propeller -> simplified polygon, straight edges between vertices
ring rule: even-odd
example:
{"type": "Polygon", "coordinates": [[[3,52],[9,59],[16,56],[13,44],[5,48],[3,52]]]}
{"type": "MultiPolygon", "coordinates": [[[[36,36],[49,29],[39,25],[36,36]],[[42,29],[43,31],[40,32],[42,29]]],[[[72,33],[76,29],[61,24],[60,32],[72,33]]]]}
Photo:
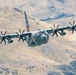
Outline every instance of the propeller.
{"type": "Polygon", "coordinates": [[[61,34],[58,30],[57,30],[59,26],[58,24],[56,28],[55,24],[53,24],[53,27],[55,28],[50,27],[52,30],[52,34],[53,32],[52,36],[56,35],[58,38],[58,33],[61,34]]]}
{"type": "Polygon", "coordinates": [[[1,39],[0,44],[1,42],[2,44],[3,40],[6,45],[6,38],[5,38],[7,31],[4,32],[4,34],[1,30],[1,34],[0,39],[1,39]]]}
{"type": "Polygon", "coordinates": [[[68,26],[71,28],[67,31],[72,31],[72,35],[74,32],[75,30],[76,32],[76,28],[74,27],[76,27],[75,22],[74,20],[73,23],[69,22],[69,23],[71,26],[72,27],[68,26]]]}
{"type": "Polygon", "coordinates": [[[22,40],[24,43],[24,40],[27,38],[22,34],[26,31],[24,30],[21,32],[20,28],[19,30],[19,34],[17,31],[16,34],[18,35],[19,39],[18,41],[22,40]]]}

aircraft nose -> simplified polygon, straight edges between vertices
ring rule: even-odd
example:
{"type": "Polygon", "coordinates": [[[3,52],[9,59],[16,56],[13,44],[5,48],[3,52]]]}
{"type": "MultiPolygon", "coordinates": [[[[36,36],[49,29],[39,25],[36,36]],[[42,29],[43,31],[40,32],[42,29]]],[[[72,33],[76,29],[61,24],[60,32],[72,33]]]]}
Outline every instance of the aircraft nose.
{"type": "Polygon", "coordinates": [[[46,40],[46,36],[43,36],[43,40],[46,40]]]}
{"type": "Polygon", "coordinates": [[[46,35],[42,35],[42,42],[45,43],[47,42],[47,36],[46,35]]]}

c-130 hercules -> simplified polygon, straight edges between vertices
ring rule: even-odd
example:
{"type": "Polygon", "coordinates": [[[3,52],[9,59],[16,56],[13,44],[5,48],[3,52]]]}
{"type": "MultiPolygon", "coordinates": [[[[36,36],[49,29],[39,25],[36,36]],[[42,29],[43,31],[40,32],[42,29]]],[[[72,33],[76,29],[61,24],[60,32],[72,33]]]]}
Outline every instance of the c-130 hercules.
{"type": "Polygon", "coordinates": [[[70,21],[69,24],[72,26],[68,26],[60,28],[59,29],[59,24],[56,28],[55,25],[54,26],[53,24],[54,28],[50,27],[50,29],[46,29],[44,30],[40,29],[36,31],[30,31],[30,29],[27,17],[26,13],[24,10],[24,14],[26,22],[26,28],[27,32],[26,33],[24,29],[21,33],[21,31],[19,28],[19,33],[16,32],[15,34],[5,34],[8,32],[6,32],[3,34],[2,30],[1,32],[0,41],[1,39],[0,43],[2,43],[4,41],[6,45],[6,41],[7,39],[8,43],[12,43],[13,42],[12,38],[19,38],[18,42],[19,41],[22,40],[24,42],[25,40],[28,44],[28,46],[32,47],[39,46],[43,44],[46,44],[48,42],[49,38],[49,34],[52,33],[52,36],[56,35],[58,38],[58,33],[62,36],[66,35],[66,31],[65,33],[64,30],[72,31],[72,34],[75,30],[76,32],[76,28],[75,21],[73,21],[73,25],[70,21]]]}

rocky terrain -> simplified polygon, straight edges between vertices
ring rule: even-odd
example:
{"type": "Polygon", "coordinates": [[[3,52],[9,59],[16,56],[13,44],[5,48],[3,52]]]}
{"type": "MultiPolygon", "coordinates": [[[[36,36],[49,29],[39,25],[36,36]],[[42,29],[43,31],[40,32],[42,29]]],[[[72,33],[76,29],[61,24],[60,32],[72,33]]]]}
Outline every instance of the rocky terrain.
{"type": "MultiPolygon", "coordinates": [[[[35,47],[28,47],[27,43],[25,42],[23,43],[22,41],[18,42],[18,39],[14,39],[14,43],[10,44],[7,43],[7,44],[4,43],[0,44],[0,74],[3,75],[76,75],[76,37],[76,32],[73,34],[70,33],[72,32],[66,32],[68,33],[64,36],[59,36],[58,38],[54,36],[53,38],[51,35],[53,34],[50,34],[50,38],[49,42],[47,44],[35,47]]],[[[45,1],[37,0],[12,0],[14,1],[10,0],[4,1],[6,0],[1,0],[0,3],[0,31],[3,31],[3,34],[6,30],[8,35],[16,32],[19,32],[19,29],[24,30],[22,29],[26,29],[25,26],[24,13],[23,15],[22,11],[26,10],[28,17],[29,22],[31,30],[33,31],[39,29],[44,29],[52,27],[53,24],[57,24],[56,25],[60,24],[60,28],[61,27],[69,25],[69,21],[75,20],[75,0],[73,0],[70,4],[69,0],[43,0],[45,1]],[[70,7],[69,9],[67,8],[70,7]],[[68,4],[69,2],[69,6],[68,4]],[[64,12],[63,10],[64,8],[64,12]],[[55,8],[52,8],[53,7],[55,8]],[[51,9],[48,9],[49,8],[51,9]]]]}

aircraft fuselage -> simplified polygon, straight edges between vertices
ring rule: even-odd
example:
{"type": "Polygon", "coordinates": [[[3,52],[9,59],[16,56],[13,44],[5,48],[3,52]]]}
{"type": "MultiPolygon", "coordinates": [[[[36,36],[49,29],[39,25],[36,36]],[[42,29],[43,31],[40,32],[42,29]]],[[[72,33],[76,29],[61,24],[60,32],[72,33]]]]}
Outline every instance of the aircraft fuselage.
{"type": "Polygon", "coordinates": [[[38,46],[42,44],[46,44],[47,43],[49,39],[49,35],[46,31],[42,30],[37,30],[39,31],[33,31],[31,35],[32,36],[28,36],[27,41],[28,45],[31,47],[33,47],[38,46]]]}

